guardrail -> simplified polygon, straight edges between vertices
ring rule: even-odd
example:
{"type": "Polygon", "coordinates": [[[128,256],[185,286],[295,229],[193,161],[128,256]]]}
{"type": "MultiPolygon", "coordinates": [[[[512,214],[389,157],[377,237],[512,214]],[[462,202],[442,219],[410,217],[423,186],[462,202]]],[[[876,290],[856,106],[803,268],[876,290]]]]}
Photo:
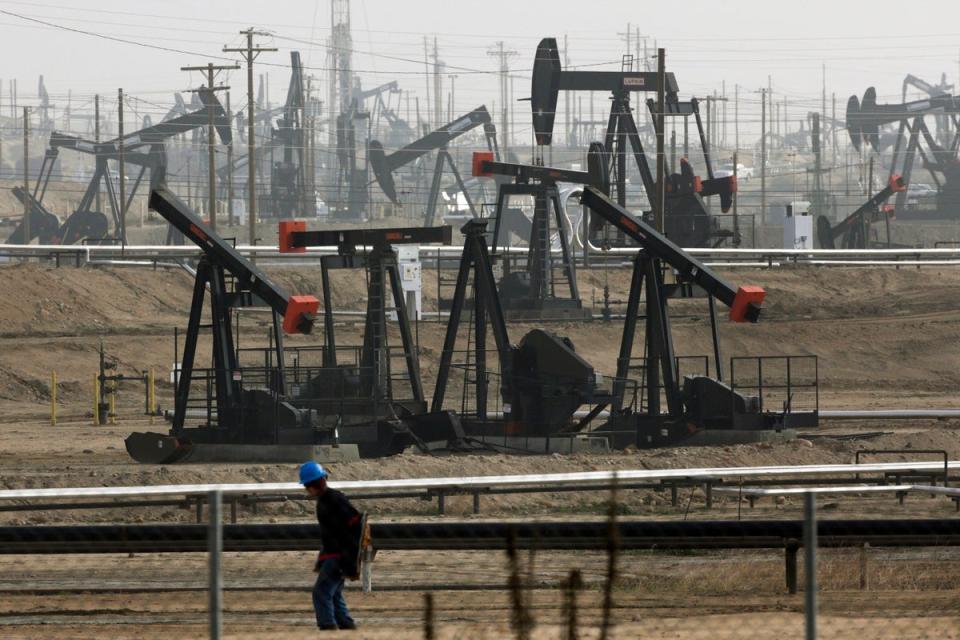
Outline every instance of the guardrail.
{"type": "MultiPolygon", "coordinates": [[[[680,469],[597,471],[568,473],[375,480],[330,481],[330,486],[343,492],[353,499],[406,498],[437,499],[440,513],[444,512],[445,497],[456,495],[473,495],[474,513],[478,513],[482,495],[602,490],[608,488],[670,490],[673,505],[677,505],[679,489],[683,487],[703,487],[708,507],[712,506],[713,487],[730,482],[757,484],[813,483],[817,481],[863,483],[862,474],[878,474],[877,482],[884,485],[893,477],[899,485],[903,479],[922,479],[933,485],[944,476],[945,470],[960,470],[960,461],[948,461],[945,468],[944,462],[909,462],[783,466],[731,467],[680,469]]],[[[301,486],[293,482],[279,483],[255,483],[16,489],[0,491],[0,503],[21,502],[16,504],[0,504],[0,511],[20,511],[42,509],[100,508],[161,505],[196,505],[198,521],[202,518],[202,503],[211,492],[219,492],[231,506],[232,521],[236,522],[237,504],[255,505],[259,503],[307,498],[301,486]],[[128,498],[136,500],[112,503],[108,501],[128,498]]]]}
{"type": "MultiPolygon", "coordinates": [[[[826,266],[879,266],[888,265],[911,266],[937,266],[960,265],[960,247],[940,247],[934,248],[862,249],[814,249],[808,250],[765,248],[686,248],[686,252],[714,264],[773,267],[796,264],[810,264],[826,266]]],[[[108,261],[112,264],[144,262],[156,265],[170,260],[200,258],[201,249],[190,246],[140,245],[115,246],[111,245],[16,245],[0,244],[0,256],[45,258],[56,262],[67,261],[78,265],[108,261]]],[[[269,259],[291,264],[314,261],[324,255],[337,254],[335,246],[311,247],[301,254],[280,253],[276,245],[238,245],[237,250],[244,256],[259,259],[269,259]]],[[[446,246],[442,247],[422,247],[420,251],[421,259],[428,261],[459,256],[463,247],[446,246]]],[[[619,260],[635,254],[638,249],[626,247],[590,253],[591,264],[611,259],[619,260]]],[[[506,247],[497,249],[499,253],[527,255],[527,247],[506,247]]],[[[578,253],[575,258],[582,261],[582,254],[578,253]]],[[[357,247],[358,252],[370,247],[357,247]]]]}

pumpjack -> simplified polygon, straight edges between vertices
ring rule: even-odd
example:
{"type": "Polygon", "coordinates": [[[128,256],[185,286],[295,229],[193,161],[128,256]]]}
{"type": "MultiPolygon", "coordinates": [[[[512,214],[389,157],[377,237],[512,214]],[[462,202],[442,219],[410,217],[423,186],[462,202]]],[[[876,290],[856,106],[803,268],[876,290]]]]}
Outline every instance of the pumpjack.
{"type": "Polygon", "coordinates": [[[570,424],[577,410],[583,405],[606,404],[611,401],[610,386],[577,351],[569,339],[541,329],[531,330],[515,346],[510,339],[507,322],[497,289],[487,242],[487,220],[471,219],[461,228],[464,241],[431,407],[434,414],[445,410],[448,389],[460,378],[456,373],[463,370],[463,398],[472,397],[472,403],[465,403],[457,410],[463,431],[469,440],[483,442],[486,446],[509,452],[544,453],[559,450],[566,451],[602,442],[561,434],[562,429],[570,424]],[[466,362],[454,363],[460,326],[465,310],[472,316],[470,331],[473,343],[466,362]],[[492,333],[499,371],[492,370],[488,363],[488,333],[492,333]],[[499,399],[490,396],[491,385],[499,388],[499,399]]]}
{"type": "Polygon", "coordinates": [[[572,183],[580,185],[594,185],[605,191],[609,191],[609,176],[606,169],[603,145],[594,142],[589,148],[587,172],[536,165],[498,162],[491,153],[474,153],[473,176],[512,178],[513,182],[499,181],[491,246],[492,254],[498,256],[498,248],[510,246],[505,237],[507,231],[522,232],[523,226],[527,228],[528,250],[525,270],[511,271],[509,253],[504,253],[502,262],[504,274],[498,286],[504,311],[510,319],[588,319],[591,313],[583,307],[576,280],[576,270],[570,244],[568,222],[557,183],[572,183]],[[511,200],[519,197],[534,198],[533,218],[527,226],[517,220],[527,221],[521,210],[509,207],[511,200]],[[560,249],[558,276],[553,250],[554,228],[560,249]]]}
{"type": "MultiPolygon", "coordinates": [[[[657,91],[657,73],[635,71],[607,72],[562,70],[556,38],[544,38],[538,45],[533,71],[531,94],[531,106],[535,137],[538,145],[547,146],[551,144],[559,91],[608,91],[611,95],[611,108],[604,142],[612,189],[618,203],[624,207],[627,203],[627,163],[628,145],[633,156],[651,207],[656,208],[656,181],[641,140],[630,102],[631,93],[657,91]]],[[[665,73],[665,117],[696,118],[708,178],[702,180],[695,175],[688,159],[682,159],[679,171],[674,174],[666,164],[664,178],[668,185],[665,201],[665,233],[681,246],[699,247],[717,243],[733,234],[721,232],[715,219],[709,213],[701,198],[712,195],[720,195],[722,212],[729,211],[737,185],[733,177],[714,178],[697,100],[679,101],[677,82],[674,73],[665,73]]],[[[657,105],[648,100],[648,108],[654,113],[657,105]]]]}
{"type": "Polygon", "coordinates": [[[897,104],[876,104],[876,88],[868,87],[861,101],[854,95],[849,98],[846,113],[847,129],[854,147],[859,151],[864,141],[868,141],[875,151],[879,151],[880,140],[879,129],[886,124],[898,123],[898,131],[890,166],[890,176],[900,175],[906,183],[911,183],[914,160],[918,153],[937,188],[936,208],[914,210],[908,207],[906,190],[897,193],[894,205],[899,220],[955,219],[960,211],[960,129],[947,144],[939,144],[926,125],[925,117],[929,115],[946,115],[955,121],[960,115],[960,98],[943,93],[925,99],[897,104]]]}
{"type": "Polygon", "coordinates": [[[418,352],[410,322],[410,315],[398,262],[397,245],[438,243],[450,245],[453,230],[450,226],[428,227],[307,231],[304,221],[280,222],[279,243],[281,253],[302,252],[312,246],[338,246],[337,254],[321,256],[324,340],[319,367],[299,389],[294,402],[315,412],[323,424],[338,427],[341,441],[357,444],[361,457],[376,457],[393,454],[412,444],[424,447],[426,442],[443,442],[447,448],[464,446],[464,435],[457,417],[448,411],[428,412],[420,373],[418,352]],[[331,293],[331,272],[346,269],[365,269],[368,278],[367,305],[361,347],[340,346],[336,337],[333,297],[331,293]],[[396,319],[400,342],[398,349],[390,344],[387,320],[391,313],[396,319]]]}
{"type": "Polygon", "coordinates": [[[283,112],[271,134],[273,147],[281,151],[281,159],[273,162],[271,169],[270,196],[269,206],[265,208],[264,213],[279,218],[291,218],[316,210],[315,193],[308,193],[307,187],[309,182],[305,172],[305,141],[302,117],[306,102],[305,98],[302,66],[299,51],[291,51],[291,77],[283,112]]]}
{"type": "Polygon", "coordinates": [[[137,461],[147,463],[168,463],[184,461],[261,461],[301,458],[305,455],[316,455],[328,459],[340,452],[334,430],[320,428],[311,412],[291,404],[284,367],[283,352],[283,333],[310,334],[320,302],[313,296],[289,294],[215,232],[161,183],[151,193],[149,206],[204,251],[197,265],[193,298],[176,387],[175,408],[169,433],[132,433],[125,442],[128,453],[137,461]],[[273,332],[272,349],[276,367],[261,371],[259,376],[249,375],[240,367],[234,339],[232,314],[236,308],[265,306],[271,311],[273,332]],[[194,369],[208,290],[210,299],[210,330],[212,334],[212,362],[209,370],[194,369]],[[206,383],[216,396],[203,413],[205,423],[191,428],[186,425],[195,383],[206,383]],[[228,289],[228,275],[234,284],[228,289]]]}
{"type": "MultiPolygon", "coordinates": [[[[793,411],[788,405],[782,412],[765,411],[759,398],[745,394],[723,381],[718,324],[715,300],[729,307],[729,319],[735,322],[758,322],[766,291],[756,286],[733,286],[654,228],[613,201],[599,189],[587,186],[581,200],[591,211],[591,235],[609,223],[640,245],[633,261],[633,270],[609,416],[606,424],[590,433],[609,437],[615,448],[633,444],[639,447],[652,447],[680,443],[697,432],[722,430],[751,431],[776,430],[794,426],[815,426],[817,413],[793,411]],[[717,374],[716,378],[705,375],[688,375],[680,382],[667,300],[683,287],[697,287],[707,294],[717,374]],[[637,321],[645,316],[645,362],[639,404],[628,399],[628,387],[637,321]],[[676,282],[667,284],[664,275],[669,269],[675,274],[676,282]],[[661,390],[666,400],[666,412],[661,412],[661,390]],[[641,295],[645,300],[645,313],[640,313],[641,295]]],[[[598,407],[587,419],[596,417],[604,407],[598,407]]]]}
{"type": "MultiPolygon", "coordinates": [[[[870,227],[873,222],[883,219],[892,214],[892,207],[888,208],[884,203],[894,194],[906,191],[907,185],[901,177],[895,175],[890,177],[887,186],[872,197],[855,211],[834,226],[824,214],[817,217],[817,237],[821,248],[828,249],[837,248],[837,239],[842,249],[865,249],[871,246],[870,239],[870,227]]],[[[889,246],[889,237],[884,246],[889,246]]]]}
{"type": "Polygon", "coordinates": [[[100,240],[108,236],[110,224],[106,215],[95,208],[101,186],[105,186],[115,234],[121,234],[121,211],[128,209],[148,170],[152,177],[165,163],[165,140],[208,124],[209,111],[213,109],[215,126],[221,141],[229,143],[232,133],[223,108],[212,92],[200,90],[202,109],[126,134],[123,138],[100,143],[57,131],[52,132],[33,190],[29,193],[19,186],[13,189],[13,193],[21,202],[29,201],[31,238],[24,238],[22,222],[13,232],[7,243],[27,243],[38,237],[40,244],[73,244],[83,239],[100,240]],[[61,149],[68,149],[95,157],[95,170],[76,210],[61,224],[57,216],[45,208],[42,202],[61,149]],[[125,203],[120,203],[109,161],[119,161],[121,144],[125,163],[139,168],[125,203]]]}
{"type": "Polygon", "coordinates": [[[499,158],[495,127],[486,106],[482,105],[449,123],[392,153],[387,155],[381,142],[372,139],[369,144],[369,161],[375,177],[385,195],[395,204],[400,204],[395,183],[394,173],[397,169],[410,164],[432,151],[437,151],[435,166],[426,207],[426,226],[432,226],[435,221],[437,205],[445,166],[450,169],[473,217],[478,217],[478,213],[448,147],[453,140],[479,126],[483,127],[487,147],[494,157],[499,158]]]}
{"type": "Polygon", "coordinates": [[[136,461],[152,463],[232,461],[295,461],[311,458],[327,461],[395,454],[417,443],[443,441],[456,445],[461,439],[456,416],[448,412],[428,413],[423,394],[416,353],[405,308],[393,244],[450,241],[450,228],[372,230],[306,231],[302,221],[288,221],[281,224],[281,246],[284,251],[299,251],[315,243],[339,245],[338,255],[323,257],[325,343],[321,348],[285,346],[285,334],[312,334],[321,301],[312,295],[290,295],[216,233],[165,187],[157,186],[151,194],[150,206],[202,249],[177,383],[170,433],[135,433],[126,439],[127,450],[136,461]],[[362,348],[337,348],[328,273],[333,268],[367,268],[372,279],[362,348]],[[234,311],[251,307],[267,308],[272,318],[269,348],[240,348],[234,311]],[[197,348],[208,290],[212,339],[212,361],[209,369],[197,367],[197,348]],[[396,310],[400,325],[404,375],[390,367],[393,353],[387,339],[387,312],[396,310]],[[374,250],[363,256],[356,249],[368,243],[374,250]],[[207,396],[196,397],[201,384],[206,382],[207,396]],[[401,378],[413,392],[403,396],[401,378]],[[352,350],[356,357],[351,363],[342,354],[352,350]],[[388,291],[393,295],[393,307],[387,305],[388,291]],[[243,362],[252,355],[259,364],[243,362]],[[195,427],[186,423],[200,419],[195,427]],[[310,358],[319,352],[319,362],[310,358]]]}

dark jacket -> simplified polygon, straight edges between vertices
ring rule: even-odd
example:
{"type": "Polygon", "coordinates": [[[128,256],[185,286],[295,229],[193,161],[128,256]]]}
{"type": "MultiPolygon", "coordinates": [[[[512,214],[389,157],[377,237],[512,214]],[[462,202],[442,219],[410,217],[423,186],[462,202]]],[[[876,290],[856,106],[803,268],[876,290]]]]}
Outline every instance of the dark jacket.
{"type": "Polygon", "coordinates": [[[359,545],[358,526],[362,516],[350,503],[344,494],[328,487],[318,498],[316,510],[318,522],[321,528],[321,537],[323,545],[322,557],[354,557],[358,553],[359,545]]]}

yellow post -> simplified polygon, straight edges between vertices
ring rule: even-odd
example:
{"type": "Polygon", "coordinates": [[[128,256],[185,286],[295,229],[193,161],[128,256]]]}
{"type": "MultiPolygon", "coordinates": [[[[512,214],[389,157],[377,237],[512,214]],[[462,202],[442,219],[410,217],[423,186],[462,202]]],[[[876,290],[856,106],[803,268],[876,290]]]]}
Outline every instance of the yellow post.
{"type": "Polygon", "coordinates": [[[93,426],[100,426],[99,415],[99,393],[100,395],[99,380],[97,374],[94,374],[93,381],[93,399],[94,397],[93,406],[93,426]]]}
{"type": "Polygon", "coordinates": [[[152,425],[154,421],[154,413],[156,408],[155,385],[155,377],[154,370],[151,366],[148,373],[148,393],[150,417],[150,424],[152,425]]]}
{"type": "Polygon", "coordinates": [[[57,375],[54,369],[51,374],[51,426],[56,426],[57,396],[57,375]]]}
{"type": "Polygon", "coordinates": [[[109,399],[109,403],[108,424],[116,424],[116,401],[116,394],[115,390],[110,392],[109,399]]]}

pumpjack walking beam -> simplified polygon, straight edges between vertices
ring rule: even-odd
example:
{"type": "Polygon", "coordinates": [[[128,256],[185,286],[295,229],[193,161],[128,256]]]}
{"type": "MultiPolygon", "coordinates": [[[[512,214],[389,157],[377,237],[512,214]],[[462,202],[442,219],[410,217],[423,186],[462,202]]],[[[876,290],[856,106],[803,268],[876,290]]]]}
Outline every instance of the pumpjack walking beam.
{"type": "Polygon", "coordinates": [[[436,207],[441,186],[440,184],[445,165],[449,167],[454,176],[460,191],[464,194],[473,218],[478,217],[476,209],[465,186],[462,178],[447,147],[453,140],[479,126],[483,126],[488,149],[498,159],[499,153],[496,135],[496,129],[485,106],[481,106],[387,156],[383,146],[378,140],[371,140],[369,144],[369,160],[375,176],[383,191],[393,203],[399,204],[393,173],[398,169],[413,162],[434,150],[438,151],[430,190],[426,207],[426,226],[434,225],[436,207]]]}
{"type": "MultiPolygon", "coordinates": [[[[611,224],[639,244],[640,248],[635,258],[615,381],[613,415],[622,415],[623,408],[641,296],[641,290],[645,288],[646,322],[646,352],[647,362],[644,395],[648,425],[637,422],[637,442],[641,443],[641,431],[644,426],[658,426],[662,418],[660,414],[660,389],[662,383],[668,406],[667,418],[677,427],[684,411],[683,398],[678,380],[663,271],[668,264],[677,274],[679,280],[697,285],[709,296],[711,321],[718,372],[720,368],[719,338],[713,299],[718,300],[730,308],[729,318],[737,322],[757,322],[765,294],[763,288],[752,286],[734,287],[649,225],[633,216],[625,209],[594,187],[585,187],[581,202],[599,217],[592,219],[593,230],[605,223],[611,224]]],[[[662,442],[679,436],[674,433],[662,440],[660,428],[647,433],[652,442],[662,442]]]]}

